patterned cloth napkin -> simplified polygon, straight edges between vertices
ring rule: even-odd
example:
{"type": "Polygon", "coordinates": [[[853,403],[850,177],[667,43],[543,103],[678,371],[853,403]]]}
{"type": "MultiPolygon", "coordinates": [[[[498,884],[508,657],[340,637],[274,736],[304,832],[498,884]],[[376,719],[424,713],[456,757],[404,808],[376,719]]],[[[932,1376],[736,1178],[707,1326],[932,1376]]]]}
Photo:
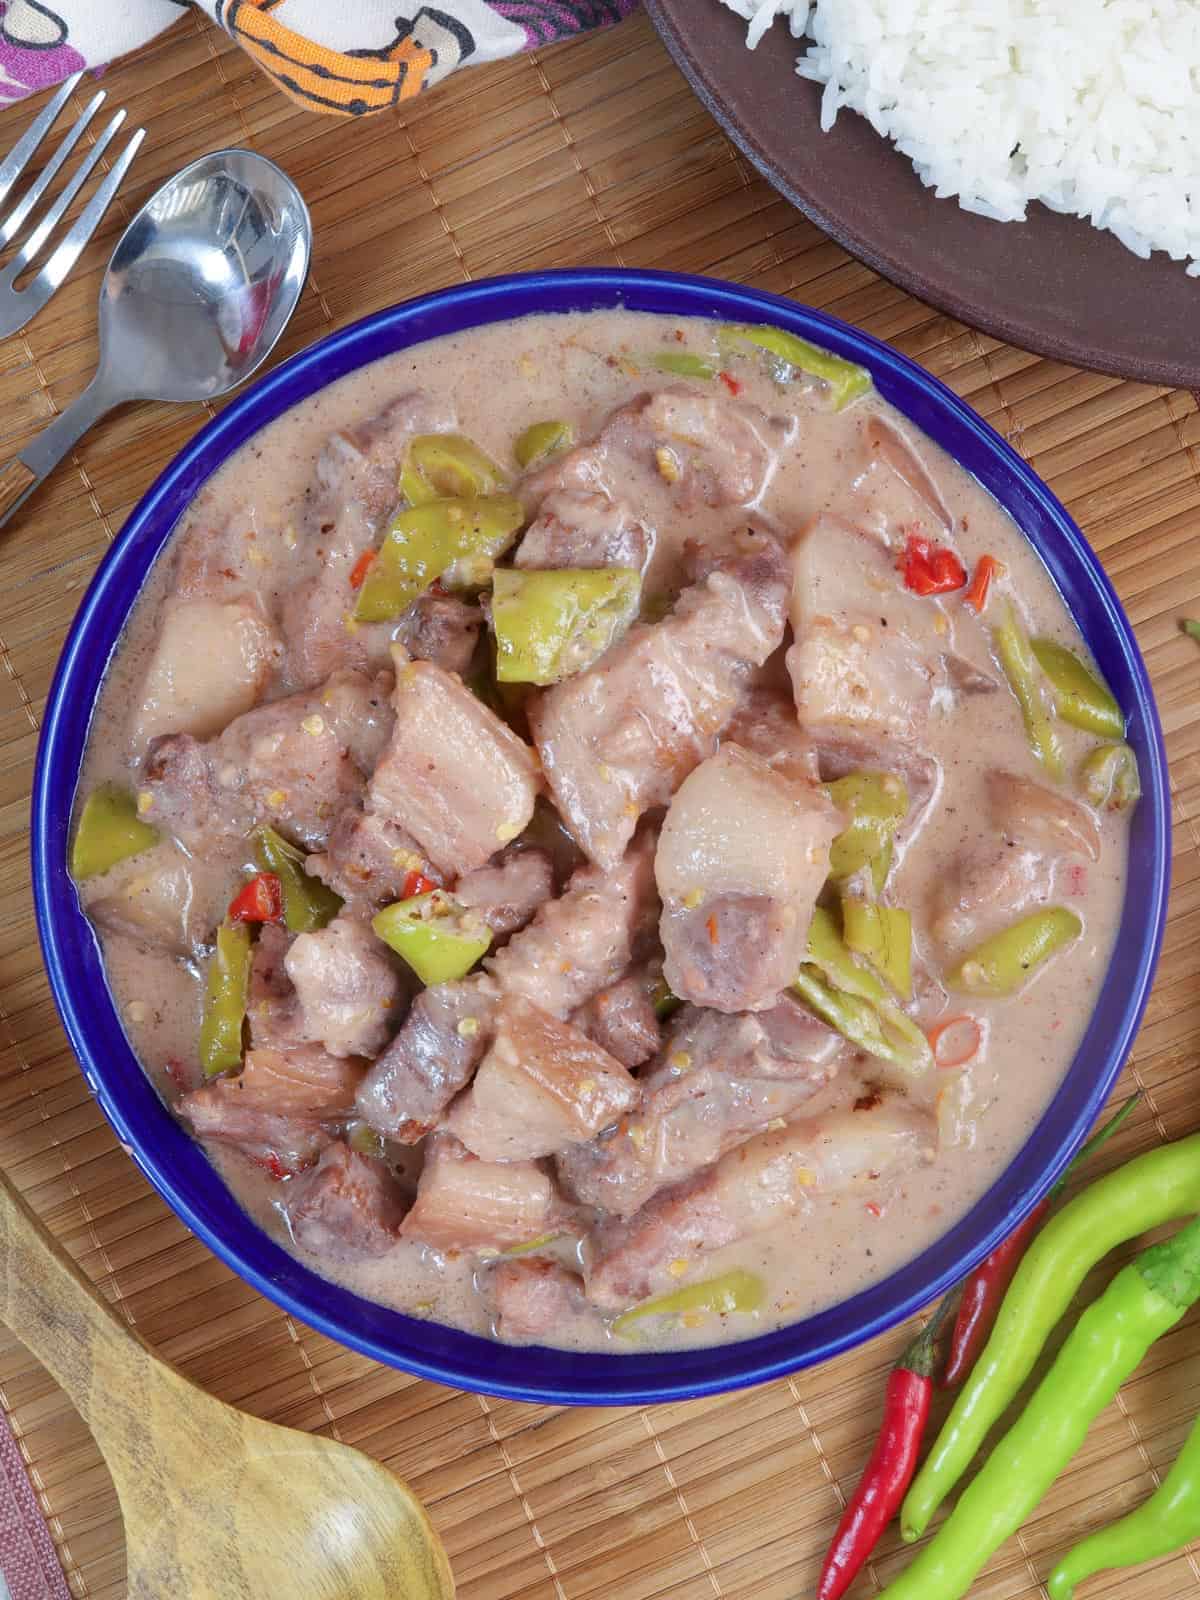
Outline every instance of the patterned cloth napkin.
{"type": "Polygon", "coordinates": [[[60,1566],[53,1543],[28,1477],[21,1455],[4,1415],[0,1411],[0,1600],[71,1600],[70,1592],[60,1566]]]}
{"type": "MultiPolygon", "coordinates": [[[[345,116],[382,110],[439,82],[461,65],[491,61],[617,21],[635,8],[638,0],[440,0],[428,5],[421,0],[195,0],[195,7],[228,31],[285,92],[310,109],[345,116]]],[[[179,19],[184,0],[9,0],[0,0],[0,105],[48,87],[81,68],[98,67],[145,43],[179,19]]]]}

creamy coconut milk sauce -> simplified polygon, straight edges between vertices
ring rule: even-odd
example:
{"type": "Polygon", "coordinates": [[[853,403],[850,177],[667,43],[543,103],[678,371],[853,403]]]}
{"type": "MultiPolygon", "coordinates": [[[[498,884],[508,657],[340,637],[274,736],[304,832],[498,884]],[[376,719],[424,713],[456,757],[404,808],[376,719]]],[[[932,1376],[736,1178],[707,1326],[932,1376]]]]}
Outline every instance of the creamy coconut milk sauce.
{"type": "Polygon", "coordinates": [[[1035,755],[993,638],[1004,620],[1088,657],[1067,612],[1019,531],[972,479],[870,392],[835,411],[829,389],[747,343],[717,343],[712,324],[610,312],[516,321],[432,342],[347,377],[269,426],[223,467],[191,506],[138,603],[100,695],[79,795],[117,785],[160,841],[80,883],[130,1041],[159,1090],[192,1124],[249,1215],[320,1272],[388,1305],[478,1332],[580,1348],[671,1347],[743,1338],[810,1313],[887,1274],[932,1242],[994,1182],[1046,1105],[1072,1058],[1104,978],[1124,887],[1128,812],[1088,805],[1075,776],[1098,736],[1054,718],[1058,777],[1035,755]],[[449,433],[474,441],[523,501],[523,530],[497,559],[506,570],[645,568],[632,632],[616,603],[549,666],[550,686],[492,685],[488,573],[448,580],[402,621],[354,620],[399,497],[395,475],[414,438],[449,433]],[[253,943],[244,1092],[238,1060],[204,1085],[200,1038],[216,925],[263,860],[254,832],[266,823],[307,852],[347,902],[332,928],[297,934],[269,921],[235,924],[253,943]],[[846,898],[912,913],[912,999],[888,988],[876,959],[850,958],[884,1001],[854,1000],[891,1060],[846,1040],[780,991],[800,960],[826,1002],[847,996],[804,939],[817,897],[844,955],[846,898]],[[405,1014],[422,985],[370,928],[375,912],[443,884],[452,934],[492,924],[490,956],[454,986],[447,1014],[405,1014]],[[970,954],[993,933],[1058,907],[1060,947],[1003,997],[970,954]],[[548,418],[571,424],[576,455],[550,455],[521,480],[513,440],[548,418]],[[973,579],[985,555],[1002,564],[980,617],[956,588],[920,593],[948,559],[973,579]],[[702,1293],[612,1332],[624,1308],[738,1271],[715,1310],[702,1293]],[[843,871],[856,782],[892,812],[843,871]],[[660,369],[659,353],[700,358],[713,377],[660,369]],[[669,987],[694,1003],[664,1019],[663,948],[669,987]],[[553,827],[554,805],[594,863],[553,827]],[[416,660],[388,654],[395,634],[416,660]]]}

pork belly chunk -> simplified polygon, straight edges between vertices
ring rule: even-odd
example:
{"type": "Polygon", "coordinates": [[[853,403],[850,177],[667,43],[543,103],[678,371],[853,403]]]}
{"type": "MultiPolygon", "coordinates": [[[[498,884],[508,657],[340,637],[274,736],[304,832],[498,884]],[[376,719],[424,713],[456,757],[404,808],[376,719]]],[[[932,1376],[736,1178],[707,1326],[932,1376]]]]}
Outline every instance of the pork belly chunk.
{"type": "Polygon", "coordinates": [[[410,656],[432,662],[446,671],[465,676],[470,666],[483,624],[483,613],[479,607],[452,596],[426,593],[415,600],[390,629],[392,638],[404,648],[410,656]]]}
{"type": "Polygon", "coordinates": [[[853,1188],[885,1196],[889,1185],[933,1156],[935,1133],[932,1118],[897,1101],[883,1100],[861,1110],[845,1110],[792,1123],[782,1129],[765,1131],[730,1150],[712,1166],[659,1193],[631,1218],[603,1223],[592,1233],[587,1282],[588,1297],[603,1310],[616,1311],[645,1297],[674,1277],[667,1268],[680,1261],[690,1263],[703,1254],[790,1221],[805,1211],[813,1197],[853,1188]]]}
{"type": "Polygon", "coordinates": [[[488,1045],[496,990],[489,979],[478,976],[426,988],[417,995],[399,1032],[371,1067],[357,1094],[357,1112],[379,1132],[403,1143],[416,1143],[439,1122],[446,1107],[469,1082],[488,1045]]]}
{"type": "Polygon", "coordinates": [[[1008,772],[993,770],[984,775],[984,802],[993,834],[959,851],[934,886],[931,924],[935,937],[947,951],[971,946],[1006,924],[1054,901],[1062,867],[1071,859],[1097,861],[1100,853],[1100,831],[1089,809],[1040,784],[1008,772]]]}
{"type": "Polygon", "coordinates": [[[440,885],[444,876],[426,859],[416,840],[395,822],[365,809],[361,802],[340,812],[331,829],[325,850],[308,856],[305,871],[327,884],[346,901],[369,912],[404,897],[407,880],[414,870],[440,885]]]}
{"type": "Polygon", "coordinates": [[[266,1047],[248,1049],[241,1074],[230,1082],[239,1086],[244,1104],[292,1116],[332,1119],[347,1117],[353,1113],[355,1096],[366,1069],[362,1060],[334,1056],[317,1045],[303,1044],[281,1049],[266,1047]]]}
{"type": "Polygon", "coordinates": [[[731,743],[760,758],[785,777],[816,785],[821,779],[817,749],[809,735],[801,728],[792,694],[776,687],[759,683],[744,695],[722,735],[722,743],[731,743]]]}
{"type": "Polygon", "coordinates": [[[214,1140],[237,1147],[245,1156],[267,1167],[278,1176],[297,1172],[314,1162],[331,1139],[319,1119],[312,1114],[294,1115],[264,1107],[253,1095],[247,1096],[237,1078],[218,1078],[181,1096],[176,1108],[200,1140],[214,1140]]]}
{"type": "Polygon", "coordinates": [[[684,590],[670,614],[659,623],[635,625],[595,666],[548,689],[531,703],[528,716],[544,771],[559,810],[585,855],[608,870],[617,864],[645,810],[665,804],[688,773],[715,750],[716,739],[734,711],[751,669],[761,666],[782,641],[788,577],[786,558],[775,539],[746,530],[740,537],[738,553],[717,564],[704,580],[684,590]]]}
{"type": "Polygon", "coordinates": [[[647,965],[599,991],[572,1016],[571,1021],[596,1043],[632,1071],[658,1052],[661,1040],[661,1030],[652,997],[659,981],[655,966],[647,965]]]}
{"type": "Polygon", "coordinates": [[[412,833],[425,857],[443,872],[458,875],[483,866],[500,847],[518,836],[530,822],[538,785],[536,759],[527,746],[455,676],[429,662],[410,661],[398,650],[394,706],[396,718],[390,744],[375,769],[368,790],[366,808],[412,833]]]}
{"type": "Polygon", "coordinates": [[[205,903],[203,877],[195,873],[189,857],[169,838],[139,854],[122,861],[86,887],[86,914],[104,930],[125,937],[150,950],[162,950],[174,956],[195,957],[208,939],[225,903],[205,903]]]}
{"type": "Polygon", "coordinates": [[[725,742],[717,753],[699,765],[683,782],[672,801],[661,830],[655,863],[656,880],[663,903],[660,933],[665,953],[664,975],[671,990],[681,998],[725,1012],[769,1009],[793,978],[804,957],[813,906],[828,873],[829,846],[843,826],[842,818],[819,787],[784,776],[760,757],[725,742]]]}
{"type": "Polygon", "coordinates": [[[132,749],[140,755],[152,739],[164,734],[183,733],[206,739],[218,733],[235,718],[249,711],[262,695],[280,656],[280,640],[256,598],[245,596],[226,601],[207,598],[171,598],[163,602],[152,654],[138,693],[132,729],[132,749]]]}
{"type": "Polygon", "coordinates": [[[289,1185],[285,1211],[288,1227],[297,1245],[325,1263],[346,1264],[382,1256],[396,1245],[405,1210],[401,1189],[385,1162],[359,1154],[340,1141],[326,1146],[316,1167],[289,1185]]]}
{"type": "Polygon", "coordinates": [[[440,1133],[430,1139],[415,1201],[402,1227],[402,1235],[440,1250],[504,1249],[536,1239],[555,1230],[568,1216],[550,1176],[533,1162],[485,1162],[473,1156],[455,1137],[440,1133]]]}
{"type": "Polygon", "coordinates": [[[557,1262],[541,1257],[526,1257],[497,1262],[482,1275],[481,1289],[492,1310],[495,1333],[499,1338],[514,1342],[522,1342],[561,1332],[585,1310],[582,1279],[557,1262]]]}
{"type": "Polygon", "coordinates": [[[568,490],[549,494],[542,502],[537,516],[525,533],[514,557],[514,566],[529,569],[597,569],[613,567],[645,571],[654,550],[654,534],[626,502],[602,493],[568,490]]]}
{"type": "Polygon", "coordinates": [[[550,1155],[570,1144],[586,1140],[628,1111],[639,1098],[637,1086],[623,1065],[570,1024],[550,1016],[521,997],[503,997],[494,1012],[492,1041],[470,1087],[451,1107],[444,1126],[483,1160],[528,1160],[550,1155]]]}
{"type": "Polygon", "coordinates": [[[453,894],[459,903],[478,912],[495,935],[502,936],[514,933],[529,924],[539,907],[555,896],[555,882],[553,866],[548,852],[536,847],[521,847],[503,852],[492,861],[459,878],[453,894]]]}
{"type": "Polygon", "coordinates": [[[343,911],[325,928],[297,935],[284,960],[285,971],[296,992],[300,1037],[321,1043],[333,1056],[374,1056],[384,1047],[397,1022],[402,991],[399,975],[386,947],[374,935],[369,926],[343,911]]]}

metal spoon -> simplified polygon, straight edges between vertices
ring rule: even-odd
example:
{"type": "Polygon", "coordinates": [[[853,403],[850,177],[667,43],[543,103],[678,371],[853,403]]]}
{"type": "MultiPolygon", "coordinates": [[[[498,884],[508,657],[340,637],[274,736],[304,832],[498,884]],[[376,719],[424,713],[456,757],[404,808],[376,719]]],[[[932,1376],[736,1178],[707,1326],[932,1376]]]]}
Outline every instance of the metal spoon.
{"type": "Polygon", "coordinates": [[[292,315],[308,271],[312,227],[304,201],[291,181],[274,163],[251,151],[230,148],[202,157],[172,178],[151,197],[120,237],[102,284],[99,305],[99,364],[95,377],[79,397],[16,457],[0,468],[0,527],[92,425],[113,407],[131,400],[200,401],[216,398],[248,378],[268,356],[292,315]]]}

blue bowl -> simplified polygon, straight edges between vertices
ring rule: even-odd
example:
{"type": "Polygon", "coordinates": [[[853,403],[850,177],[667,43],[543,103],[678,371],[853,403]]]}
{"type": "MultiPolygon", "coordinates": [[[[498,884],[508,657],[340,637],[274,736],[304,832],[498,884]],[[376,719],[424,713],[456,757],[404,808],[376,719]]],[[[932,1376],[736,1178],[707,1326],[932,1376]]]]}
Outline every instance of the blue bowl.
{"type": "Polygon", "coordinates": [[[628,1404],[693,1397],[765,1381],[836,1355],[889,1328],[947,1288],[992,1250],[1055,1181],[1099,1114],[1141,1021],[1161,941],[1170,859],[1165,751],[1151,688],[1129,624],[1095,556],[1060,503],[998,435],[938,381],[886,346],[833,318],[765,293],[694,277],[624,269],[519,275],[450,289],[371,316],[292,358],[247,390],[185,448],[139,502],[95,575],[67,639],[50,695],[36,764],[31,847],[38,927],[52,990],[72,1044],[101,1107],[135,1162],[186,1224],[246,1281],[299,1319],[360,1352],[428,1379],[515,1399],[553,1403],[628,1404]],[[920,1256],[882,1281],[827,1310],[762,1337],[709,1349],[661,1354],[582,1354],[506,1346],[383,1308],[321,1278],[284,1251],[249,1221],[201,1150],[165,1108],[127,1043],[106,984],[99,946],[80,908],[67,870],[69,821],[89,724],[101,677],[144,579],[193,495],[232,452],[288,408],[365,364],[433,337],[535,312],[618,308],[645,312],[776,324],[870,368],[880,393],[968,469],[1010,513],[1038,551],[1128,717],[1145,791],[1133,822],[1128,882],[1116,948],[1092,1020],[1068,1074],[1020,1153],[969,1213],[920,1256]]]}

